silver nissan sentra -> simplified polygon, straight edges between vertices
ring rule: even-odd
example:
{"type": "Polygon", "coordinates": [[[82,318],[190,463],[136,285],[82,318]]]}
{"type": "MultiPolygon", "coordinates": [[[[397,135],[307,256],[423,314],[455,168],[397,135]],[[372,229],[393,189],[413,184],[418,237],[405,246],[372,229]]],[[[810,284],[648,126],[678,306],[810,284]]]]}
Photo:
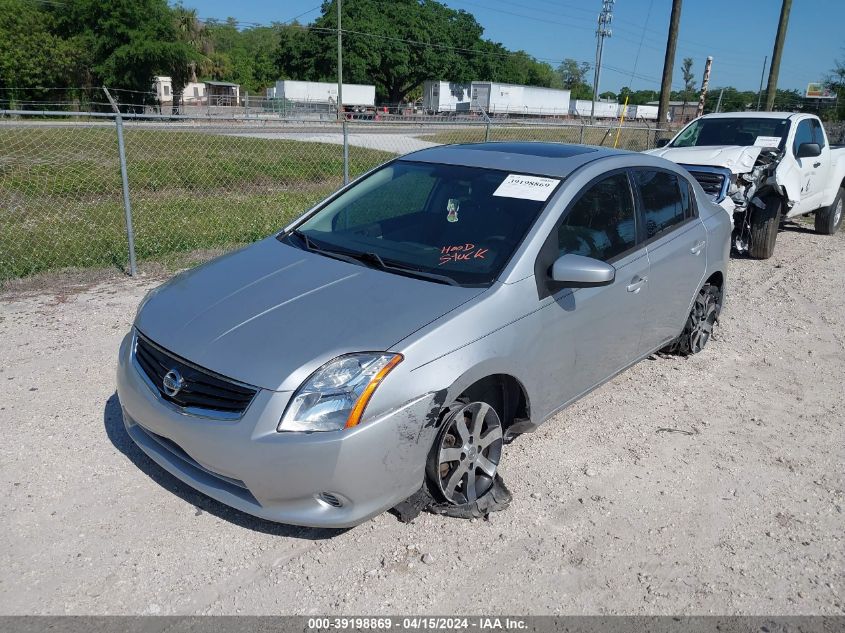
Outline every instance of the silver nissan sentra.
{"type": "Polygon", "coordinates": [[[651,353],[666,348],[686,355],[700,351],[709,340],[725,297],[731,220],[681,167],[655,156],[591,147],[544,143],[488,143],[437,147],[404,156],[367,173],[306,213],[278,234],[179,275],[147,294],[120,349],[117,385],[127,431],[140,448],[167,471],[212,498],[258,517],[307,526],[344,527],[361,523],[426,488],[442,505],[480,508],[492,493],[509,439],[537,428],[562,408],[651,353]]]}

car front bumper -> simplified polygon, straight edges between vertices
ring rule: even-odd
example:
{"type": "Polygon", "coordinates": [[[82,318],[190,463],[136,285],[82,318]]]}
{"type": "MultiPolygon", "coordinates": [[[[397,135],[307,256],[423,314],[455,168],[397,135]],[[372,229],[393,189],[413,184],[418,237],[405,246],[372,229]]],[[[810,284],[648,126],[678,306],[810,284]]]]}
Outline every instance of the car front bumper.
{"type": "Polygon", "coordinates": [[[132,334],[121,343],[117,376],[117,390],[128,435],[153,461],[187,484],[222,503],[261,518],[289,524],[337,528],[354,526],[380,513],[412,495],[423,483],[431,433],[423,431],[424,422],[434,404],[433,394],[418,397],[388,413],[352,429],[335,432],[277,432],[278,423],[292,392],[259,391],[239,421],[223,421],[183,414],[164,403],[145,382],[131,352],[132,334]]]}

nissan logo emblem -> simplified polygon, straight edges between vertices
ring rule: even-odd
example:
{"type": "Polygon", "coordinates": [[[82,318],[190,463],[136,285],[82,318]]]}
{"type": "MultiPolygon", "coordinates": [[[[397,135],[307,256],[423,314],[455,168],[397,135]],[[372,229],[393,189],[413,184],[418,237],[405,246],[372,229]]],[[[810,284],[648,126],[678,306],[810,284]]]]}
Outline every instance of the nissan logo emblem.
{"type": "Polygon", "coordinates": [[[173,397],[177,395],[184,385],[184,379],[176,369],[171,369],[164,377],[162,381],[163,390],[166,395],[173,397]]]}

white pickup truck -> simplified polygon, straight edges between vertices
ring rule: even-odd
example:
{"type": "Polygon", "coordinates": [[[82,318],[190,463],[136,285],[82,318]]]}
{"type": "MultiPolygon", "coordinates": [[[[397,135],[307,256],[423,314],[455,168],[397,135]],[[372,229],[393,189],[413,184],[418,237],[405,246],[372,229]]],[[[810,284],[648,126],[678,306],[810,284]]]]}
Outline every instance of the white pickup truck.
{"type": "Polygon", "coordinates": [[[714,200],[732,214],[734,219],[733,246],[736,251],[762,259],[772,257],[780,223],[784,219],[814,213],[816,232],[829,235],[836,232],[842,223],[843,199],[845,195],[845,147],[831,146],[820,120],[815,115],[765,112],[709,114],[692,121],[672,139],[648,153],[655,154],[684,166],[714,200]]]}

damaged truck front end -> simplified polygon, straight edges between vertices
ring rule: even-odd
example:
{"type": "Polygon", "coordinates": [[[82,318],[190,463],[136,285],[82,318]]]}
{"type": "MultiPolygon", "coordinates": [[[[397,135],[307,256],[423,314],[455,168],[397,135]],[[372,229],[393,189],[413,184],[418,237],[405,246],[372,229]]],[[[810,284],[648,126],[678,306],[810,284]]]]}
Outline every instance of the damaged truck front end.
{"type": "Polygon", "coordinates": [[[737,254],[747,254],[750,248],[753,216],[755,212],[764,213],[771,207],[771,198],[775,198],[779,201],[789,200],[787,188],[783,182],[777,168],[783,156],[782,151],[775,147],[747,147],[742,149],[741,154],[735,158],[725,161],[728,166],[718,165],[702,165],[686,163],[681,163],[696,179],[708,195],[731,215],[733,224],[732,247],[737,254]]]}

